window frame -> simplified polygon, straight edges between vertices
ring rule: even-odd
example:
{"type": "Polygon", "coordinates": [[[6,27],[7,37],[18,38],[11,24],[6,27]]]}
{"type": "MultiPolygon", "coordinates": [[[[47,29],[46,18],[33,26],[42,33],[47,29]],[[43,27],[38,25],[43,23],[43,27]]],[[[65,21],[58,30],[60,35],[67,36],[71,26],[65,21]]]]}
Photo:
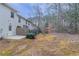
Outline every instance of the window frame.
{"type": "Polygon", "coordinates": [[[18,22],[21,23],[21,17],[18,17],[18,22]]]}
{"type": "Polygon", "coordinates": [[[13,26],[9,25],[9,31],[12,31],[12,27],[13,26]]]}
{"type": "Polygon", "coordinates": [[[14,18],[14,12],[11,11],[11,18],[14,18]]]}

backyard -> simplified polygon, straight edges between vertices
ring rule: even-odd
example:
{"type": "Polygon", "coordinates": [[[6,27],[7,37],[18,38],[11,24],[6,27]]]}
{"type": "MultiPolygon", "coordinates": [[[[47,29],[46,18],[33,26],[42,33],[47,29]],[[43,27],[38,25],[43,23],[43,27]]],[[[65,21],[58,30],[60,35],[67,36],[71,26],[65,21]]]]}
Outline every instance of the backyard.
{"type": "Polygon", "coordinates": [[[79,36],[78,34],[73,34],[59,33],[54,33],[52,34],[38,34],[35,39],[25,39],[27,38],[20,40],[8,40],[4,39],[0,41],[0,55],[4,56],[8,55],[6,56],[16,56],[14,55],[21,56],[62,56],[60,55],[66,56],[67,54],[67,56],[71,55],[75,55],[75,56],[79,55],[79,38],[78,40],[79,36]]]}

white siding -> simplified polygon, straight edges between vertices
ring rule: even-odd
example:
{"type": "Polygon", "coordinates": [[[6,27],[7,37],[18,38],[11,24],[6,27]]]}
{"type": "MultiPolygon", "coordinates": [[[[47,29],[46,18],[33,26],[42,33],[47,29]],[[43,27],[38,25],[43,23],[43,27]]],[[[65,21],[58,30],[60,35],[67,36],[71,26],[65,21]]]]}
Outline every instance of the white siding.
{"type": "Polygon", "coordinates": [[[16,26],[21,26],[23,29],[23,25],[26,25],[26,21],[22,18],[21,17],[21,22],[19,24],[18,20],[20,19],[17,20],[18,24],[17,22],[18,25],[16,26]]]}
{"type": "MultiPolygon", "coordinates": [[[[23,19],[25,18],[21,18],[21,22],[19,24],[18,20],[19,20],[17,13],[14,11],[1,4],[0,5],[0,38],[2,36],[6,37],[4,36],[12,35],[16,35],[16,28],[17,26],[21,26],[23,29],[23,25],[26,25],[26,20],[23,19]],[[11,12],[14,12],[14,18],[11,18],[11,12]],[[12,27],[12,31],[9,31],[9,27],[10,23],[12,27]]],[[[28,25],[29,28],[32,29],[31,25],[28,25]]]]}
{"type": "Polygon", "coordinates": [[[0,5],[0,36],[8,36],[9,34],[14,35],[16,35],[16,28],[18,25],[23,26],[25,24],[25,20],[22,19],[21,22],[21,24],[18,23],[18,17],[16,13],[17,12],[15,12],[10,9],[6,7],[1,4],[0,5]],[[11,24],[12,28],[12,30],[10,34],[9,28],[9,24],[11,24]],[[11,18],[11,11],[14,12],[14,18],[11,18]]]}
{"type": "MultiPolygon", "coordinates": [[[[10,12],[12,11],[6,7],[2,5],[0,5],[0,29],[3,29],[2,34],[0,35],[7,36],[9,32],[9,29],[8,29],[10,22],[12,26],[12,29],[15,29],[15,26],[14,28],[15,24],[13,23],[14,21],[15,18],[16,20],[16,16],[13,20],[10,16],[11,16],[10,12]]],[[[12,30],[13,34],[15,34],[15,32],[16,31],[12,30]]],[[[15,13],[15,15],[16,15],[16,14],[15,13]]],[[[15,23],[16,23],[16,22],[15,21],[15,23]]]]}

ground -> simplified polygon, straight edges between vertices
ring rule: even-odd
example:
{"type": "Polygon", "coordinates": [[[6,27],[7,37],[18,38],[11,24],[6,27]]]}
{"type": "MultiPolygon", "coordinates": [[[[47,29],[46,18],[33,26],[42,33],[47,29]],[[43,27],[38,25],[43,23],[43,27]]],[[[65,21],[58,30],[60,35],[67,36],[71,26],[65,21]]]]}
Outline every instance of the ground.
{"type": "Polygon", "coordinates": [[[5,55],[3,56],[7,55],[10,55],[15,56],[13,55],[22,56],[55,56],[68,55],[68,56],[71,55],[79,55],[79,34],[74,34],[60,33],[54,33],[52,34],[40,34],[35,37],[37,38],[32,40],[30,39],[15,40],[7,40],[5,39],[0,41],[0,55],[5,55]]]}

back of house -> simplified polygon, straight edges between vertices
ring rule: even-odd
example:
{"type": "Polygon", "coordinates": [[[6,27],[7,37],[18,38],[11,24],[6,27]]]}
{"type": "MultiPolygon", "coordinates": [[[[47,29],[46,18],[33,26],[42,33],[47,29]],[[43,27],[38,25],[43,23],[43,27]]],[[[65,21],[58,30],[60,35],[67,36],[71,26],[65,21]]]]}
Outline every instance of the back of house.
{"type": "Polygon", "coordinates": [[[23,16],[19,15],[18,11],[14,9],[7,4],[1,3],[0,6],[0,37],[3,37],[15,35],[21,35],[22,33],[21,32],[25,33],[22,35],[26,34],[27,29],[28,30],[31,30],[35,28],[33,25],[33,23],[29,21],[25,18],[23,16]],[[18,26],[19,28],[17,31],[18,26]],[[20,32],[20,33],[19,34],[19,32],[20,32]]]}
{"type": "Polygon", "coordinates": [[[5,4],[0,4],[0,36],[14,35],[16,34],[16,30],[15,32],[17,24],[17,18],[18,20],[17,15],[17,11],[5,4]]]}
{"type": "Polygon", "coordinates": [[[2,4],[1,2],[0,7],[0,37],[5,37],[11,35],[16,35],[16,28],[19,26],[23,28],[25,25],[26,27],[26,20],[23,18],[22,17],[20,22],[20,18],[18,16],[17,10],[16,10],[12,8],[6,4],[2,4]]]}

